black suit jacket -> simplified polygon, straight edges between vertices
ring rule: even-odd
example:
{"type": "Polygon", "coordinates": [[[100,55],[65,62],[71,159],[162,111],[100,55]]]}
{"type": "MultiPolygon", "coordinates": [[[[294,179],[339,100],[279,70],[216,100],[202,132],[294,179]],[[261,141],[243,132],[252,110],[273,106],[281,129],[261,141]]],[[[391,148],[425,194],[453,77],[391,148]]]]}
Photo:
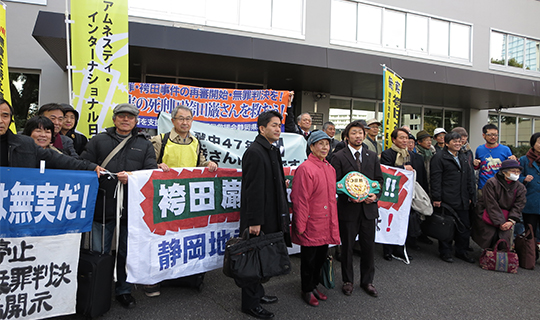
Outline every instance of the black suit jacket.
{"type": "MultiPolygon", "coordinates": [[[[347,221],[355,221],[358,214],[360,214],[362,208],[366,219],[375,219],[379,217],[378,210],[378,206],[377,202],[371,203],[372,204],[350,202],[348,196],[344,194],[340,194],[338,197],[338,215],[340,220],[347,221]]],[[[378,181],[382,188],[383,178],[380,163],[377,153],[374,152],[367,149],[367,147],[363,146],[361,151],[362,163],[360,172],[370,179],[373,180],[378,181]]],[[[348,173],[352,171],[358,171],[356,162],[349,148],[346,147],[334,153],[331,163],[335,169],[337,181],[339,181],[348,173]]],[[[380,197],[380,191],[377,195],[377,201],[380,197]]]]}

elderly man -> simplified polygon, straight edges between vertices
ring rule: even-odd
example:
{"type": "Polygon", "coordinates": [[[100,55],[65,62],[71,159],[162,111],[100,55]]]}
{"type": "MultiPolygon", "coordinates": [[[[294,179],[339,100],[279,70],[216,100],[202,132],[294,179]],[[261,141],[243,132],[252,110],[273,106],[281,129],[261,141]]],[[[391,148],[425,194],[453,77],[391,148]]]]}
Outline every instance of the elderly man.
{"type": "Polygon", "coordinates": [[[191,109],[181,105],[172,110],[171,118],[174,128],[168,133],[152,137],[151,141],[154,149],[159,167],[167,171],[171,167],[207,167],[211,173],[216,170],[218,166],[214,161],[207,161],[203,154],[200,143],[190,132],[192,126],[193,118],[191,109]]]}
{"type": "Polygon", "coordinates": [[[336,131],[335,125],[332,122],[328,121],[323,124],[322,131],[324,131],[330,138],[330,149],[329,156],[331,152],[332,153],[335,147],[339,142],[339,141],[334,138],[336,131]]]}
{"type": "Polygon", "coordinates": [[[42,115],[48,118],[53,122],[54,126],[54,135],[55,137],[53,145],[55,147],[63,153],[65,154],[79,159],[79,156],[74,147],[73,140],[70,138],[61,134],[63,124],[65,115],[65,111],[62,105],[53,103],[42,105],[38,111],[38,115],[42,115]]]}
{"type": "Polygon", "coordinates": [[[377,141],[377,135],[378,135],[381,124],[377,119],[373,118],[374,119],[369,119],[367,122],[367,126],[369,127],[367,131],[367,136],[364,142],[367,145],[368,149],[375,152],[380,156],[380,155],[382,151],[382,147],[381,143],[377,141]]]}
{"type": "Polygon", "coordinates": [[[305,112],[306,113],[303,113],[297,117],[297,124],[299,129],[300,129],[298,133],[303,135],[304,136],[306,140],[311,132],[310,130],[312,122],[312,119],[309,113],[305,112]]]}
{"type": "Polygon", "coordinates": [[[444,138],[447,133],[445,129],[443,128],[437,128],[434,130],[433,137],[437,143],[434,145],[436,152],[440,152],[445,146],[445,138],[444,138]]]}
{"type": "MultiPolygon", "coordinates": [[[[360,286],[367,294],[377,298],[378,293],[373,284],[375,268],[374,263],[374,245],[376,220],[379,216],[377,202],[381,193],[376,194],[369,194],[368,198],[360,201],[343,194],[338,195],[338,212],[339,228],[342,245],[341,264],[343,285],[342,292],[346,295],[350,296],[354,290],[353,247],[358,234],[361,249],[360,256],[360,271],[361,275],[360,286]]],[[[383,178],[379,160],[377,154],[366,147],[363,143],[365,135],[365,129],[360,120],[355,120],[347,125],[343,133],[347,143],[344,148],[336,152],[331,160],[331,164],[335,168],[337,181],[341,180],[347,174],[352,171],[358,171],[370,179],[378,181],[382,186],[383,178]]]]}
{"type": "Polygon", "coordinates": [[[95,170],[99,174],[103,169],[88,161],[81,161],[57,152],[49,148],[45,149],[37,145],[31,137],[23,135],[18,135],[14,134],[8,129],[12,119],[13,110],[7,101],[0,99],[0,166],[9,167],[16,167],[39,168],[41,160],[44,160],[46,167],[57,169],[88,170],[95,170]]]}
{"type": "MultiPolygon", "coordinates": [[[[127,184],[129,171],[157,168],[154,150],[151,143],[147,140],[143,134],[139,133],[136,127],[139,110],[133,105],[125,103],[115,107],[113,114],[114,127],[107,128],[105,132],[99,133],[89,141],[81,157],[102,165],[123,184],[127,184]]],[[[96,204],[92,234],[94,248],[101,248],[103,215],[105,215],[105,238],[104,248],[106,253],[111,250],[112,239],[115,228],[120,228],[116,235],[120,238],[117,257],[117,279],[115,293],[117,301],[125,308],[134,308],[137,301],[131,296],[132,285],[126,282],[127,230],[127,192],[124,192],[123,204],[121,210],[120,226],[116,226],[117,206],[117,181],[104,176],[100,181],[100,188],[96,204]]]]}
{"type": "MultiPolygon", "coordinates": [[[[282,116],[276,110],[269,110],[260,114],[257,120],[257,124],[259,132],[254,141],[244,153],[242,161],[242,176],[240,222],[240,233],[247,229],[249,233],[258,236],[261,231],[267,234],[283,231],[287,245],[291,246],[289,222],[289,212],[287,199],[286,184],[279,148],[273,144],[279,140],[281,132],[281,124],[282,116]]],[[[260,280],[248,283],[241,283],[237,280],[236,284],[242,288],[242,312],[258,318],[265,319],[274,317],[273,313],[263,308],[260,303],[266,304],[275,303],[279,300],[274,296],[267,296],[260,280]]]]}
{"type": "MultiPolygon", "coordinates": [[[[168,133],[152,137],[151,141],[153,145],[159,168],[167,171],[172,167],[207,167],[210,172],[214,172],[218,166],[215,162],[206,160],[203,154],[200,143],[190,132],[193,119],[192,110],[179,104],[171,113],[171,120],[174,126],[172,130],[168,133]]],[[[160,284],[143,286],[144,293],[150,297],[156,297],[160,295],[160,284]]],[[[204,274],[199,274],[189,278],[197,281],[197,287],[201,288],[204,274]]]]}

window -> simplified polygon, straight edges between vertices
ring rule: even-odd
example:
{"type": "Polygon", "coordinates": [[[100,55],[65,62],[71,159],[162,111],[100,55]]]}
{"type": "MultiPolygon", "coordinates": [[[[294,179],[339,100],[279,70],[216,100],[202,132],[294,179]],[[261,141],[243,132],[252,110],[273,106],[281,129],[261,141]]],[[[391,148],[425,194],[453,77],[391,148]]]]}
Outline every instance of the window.
{"type": "Polygon", "coordinates": [[[23,128],[27,119],[35,115],[39,106],[38,103],[39,91],[40,73],[16,72],[13,71],[9,73],[9,79],[13,86],[11,86],[11,100],[14,111],[14,117],[16,126],[18,130],[23,128]]]}
{"type": "Polygon", "coordinates": [[[499,143],[509,146],[515,146],[516,134],[516,117],[507,115],[501,115],[499,131],[499,143]]]}
{"type": "Polygon", "coordinates": [[[445,130],[449,131],[456,127],[460,127],[463,126],[463,112],[459,111],[445,110],[444,113],[444,126],[445,130]]]}
{"type": "Polygon", "coordinates": [[[517,147],[525,145],[528,146],[530,141],[530,138],[532,134],[532,119],[527,117],[518,117],[518,126],[517,147]]]}
{"type": "Polygon", "coordinates": [[[141,0],[129,0],[129,15],[170,21],[196,24],[254,32],[289,37],[304,38],[304,22],[305,0],[201,0],[197,1],[189,0],[155,0],[151,1],[141,0]]]}
{"type": "Polygon", "coordinates": [[[490,40],[490,59],[491,65],[495,68],[501,68],[496,65],[504,66],[505,70],[524,70],[537,72],[540,71],[540,40],[536,39],[531,39],[526,37],[514,35],[492,30],[490,40]]]}
{"type": "Polygon", "coordinates": [[[416,106],[402,105],[401,108],[401,119],[400,125],[403,126],[409,126],[409,127],[414,135],[416,135],[417,131],[416,133],[412,128],[416,126],[420,129],[422,112],[422,107],[416,106]]]}
{"type": "Polygon", "coordinates": [[[330,42],[334,44],[358,47],[376,50],[389,51],[394,53],[466,64],[471,64],[471,35],[472,25],[439,18],[434,18],[428,15],[408,12],[404,10],[386,8],[382,5],[344,0],[331,0],[331,9],[330,42]]]}

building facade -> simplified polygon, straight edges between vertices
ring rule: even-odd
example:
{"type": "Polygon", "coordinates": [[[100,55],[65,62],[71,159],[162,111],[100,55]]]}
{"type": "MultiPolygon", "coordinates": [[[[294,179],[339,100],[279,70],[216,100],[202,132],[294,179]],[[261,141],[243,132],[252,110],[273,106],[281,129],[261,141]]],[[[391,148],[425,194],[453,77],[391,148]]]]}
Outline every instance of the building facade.
{"type": "MultiPolygon", "coordinates": [[[[468,129],[473,148],[482,143],[481,127],[488,122],[495,122],[501,127],[501,143],[517,146],[527,143],[531,134],[540,128],[540,32],[534,23],[540,10],[540,0],[482,0],[472,1],[381,0],[377,1],[347,0],[165,0],[157,1],[129,0],[130,52],[130,82],[179,83],[189,85],[224,88],[294,90],[293,113],[310,112],[322,114],[323,121],[335,121],[338,131],[352,119],[382,118],[382,65],[386,65],[404,78],[400,125],[409,125],[414,133],[424,129],[431,133],[435,127],[453,128],[460,125],[468,129]]],[[[58,0],[7,1],[8,62],[11,72],[39,75],[39,104],[68,101],[66,31],[64,21],[65,1],[58,0]]]]}

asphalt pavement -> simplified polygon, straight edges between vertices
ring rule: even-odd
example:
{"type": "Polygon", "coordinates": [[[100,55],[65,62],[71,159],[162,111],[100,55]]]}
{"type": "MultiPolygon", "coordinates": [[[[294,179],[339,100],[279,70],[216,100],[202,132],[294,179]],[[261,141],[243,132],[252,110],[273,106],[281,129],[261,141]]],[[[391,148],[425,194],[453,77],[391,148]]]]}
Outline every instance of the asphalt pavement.
{"type": "MultiPolygon", "coordinates": [[[[380,294],[378,298],[369,297],[359,286],[359,257],[355,255],[355,286],[352,296],[345,296],[341,291],[341,276],[340,263],[336,261],[336,287],[330,290],[320,287],[328,296],[328,301],[321,301],[318,307],[310,306],[302,300],[300,288],[300,254],[291,256],[292,270],[289,275],[274,278],[265,284],[266,294],[279,296],[279,303],[264,306],[275,314],[275,319],[536,319],[540,318],[540,263],[535,270],[519,269],[517,274],[512,274],[482,270],[477,263],[471,264],[458,259],[453,263],[446,263],[439,259],[436,243],[431,245],[420,243],[421,251],[408,251],[413,258],[409,266],[397,260],[387,261],[382,258],[382,246],[377,243],[375,262],[376,269],[374,284],[380,294]]],[[[195,289],[180,287],[162,287],[160,297],[147,298],[139,285],[132,294],[138,300],[136,308],[127,310],[114,300],[110,311],[97,319],[254,319],[242,313],[240,289],[219,270],[206,273],[203,291],[198,293],[195,289]]],[[[481,249],[471,242],[474,252],[470,255],[478,261],[481,249]]],[[[79,315],[69,315],[55,319],[81,320],[86,318],[79,315]]]]}

